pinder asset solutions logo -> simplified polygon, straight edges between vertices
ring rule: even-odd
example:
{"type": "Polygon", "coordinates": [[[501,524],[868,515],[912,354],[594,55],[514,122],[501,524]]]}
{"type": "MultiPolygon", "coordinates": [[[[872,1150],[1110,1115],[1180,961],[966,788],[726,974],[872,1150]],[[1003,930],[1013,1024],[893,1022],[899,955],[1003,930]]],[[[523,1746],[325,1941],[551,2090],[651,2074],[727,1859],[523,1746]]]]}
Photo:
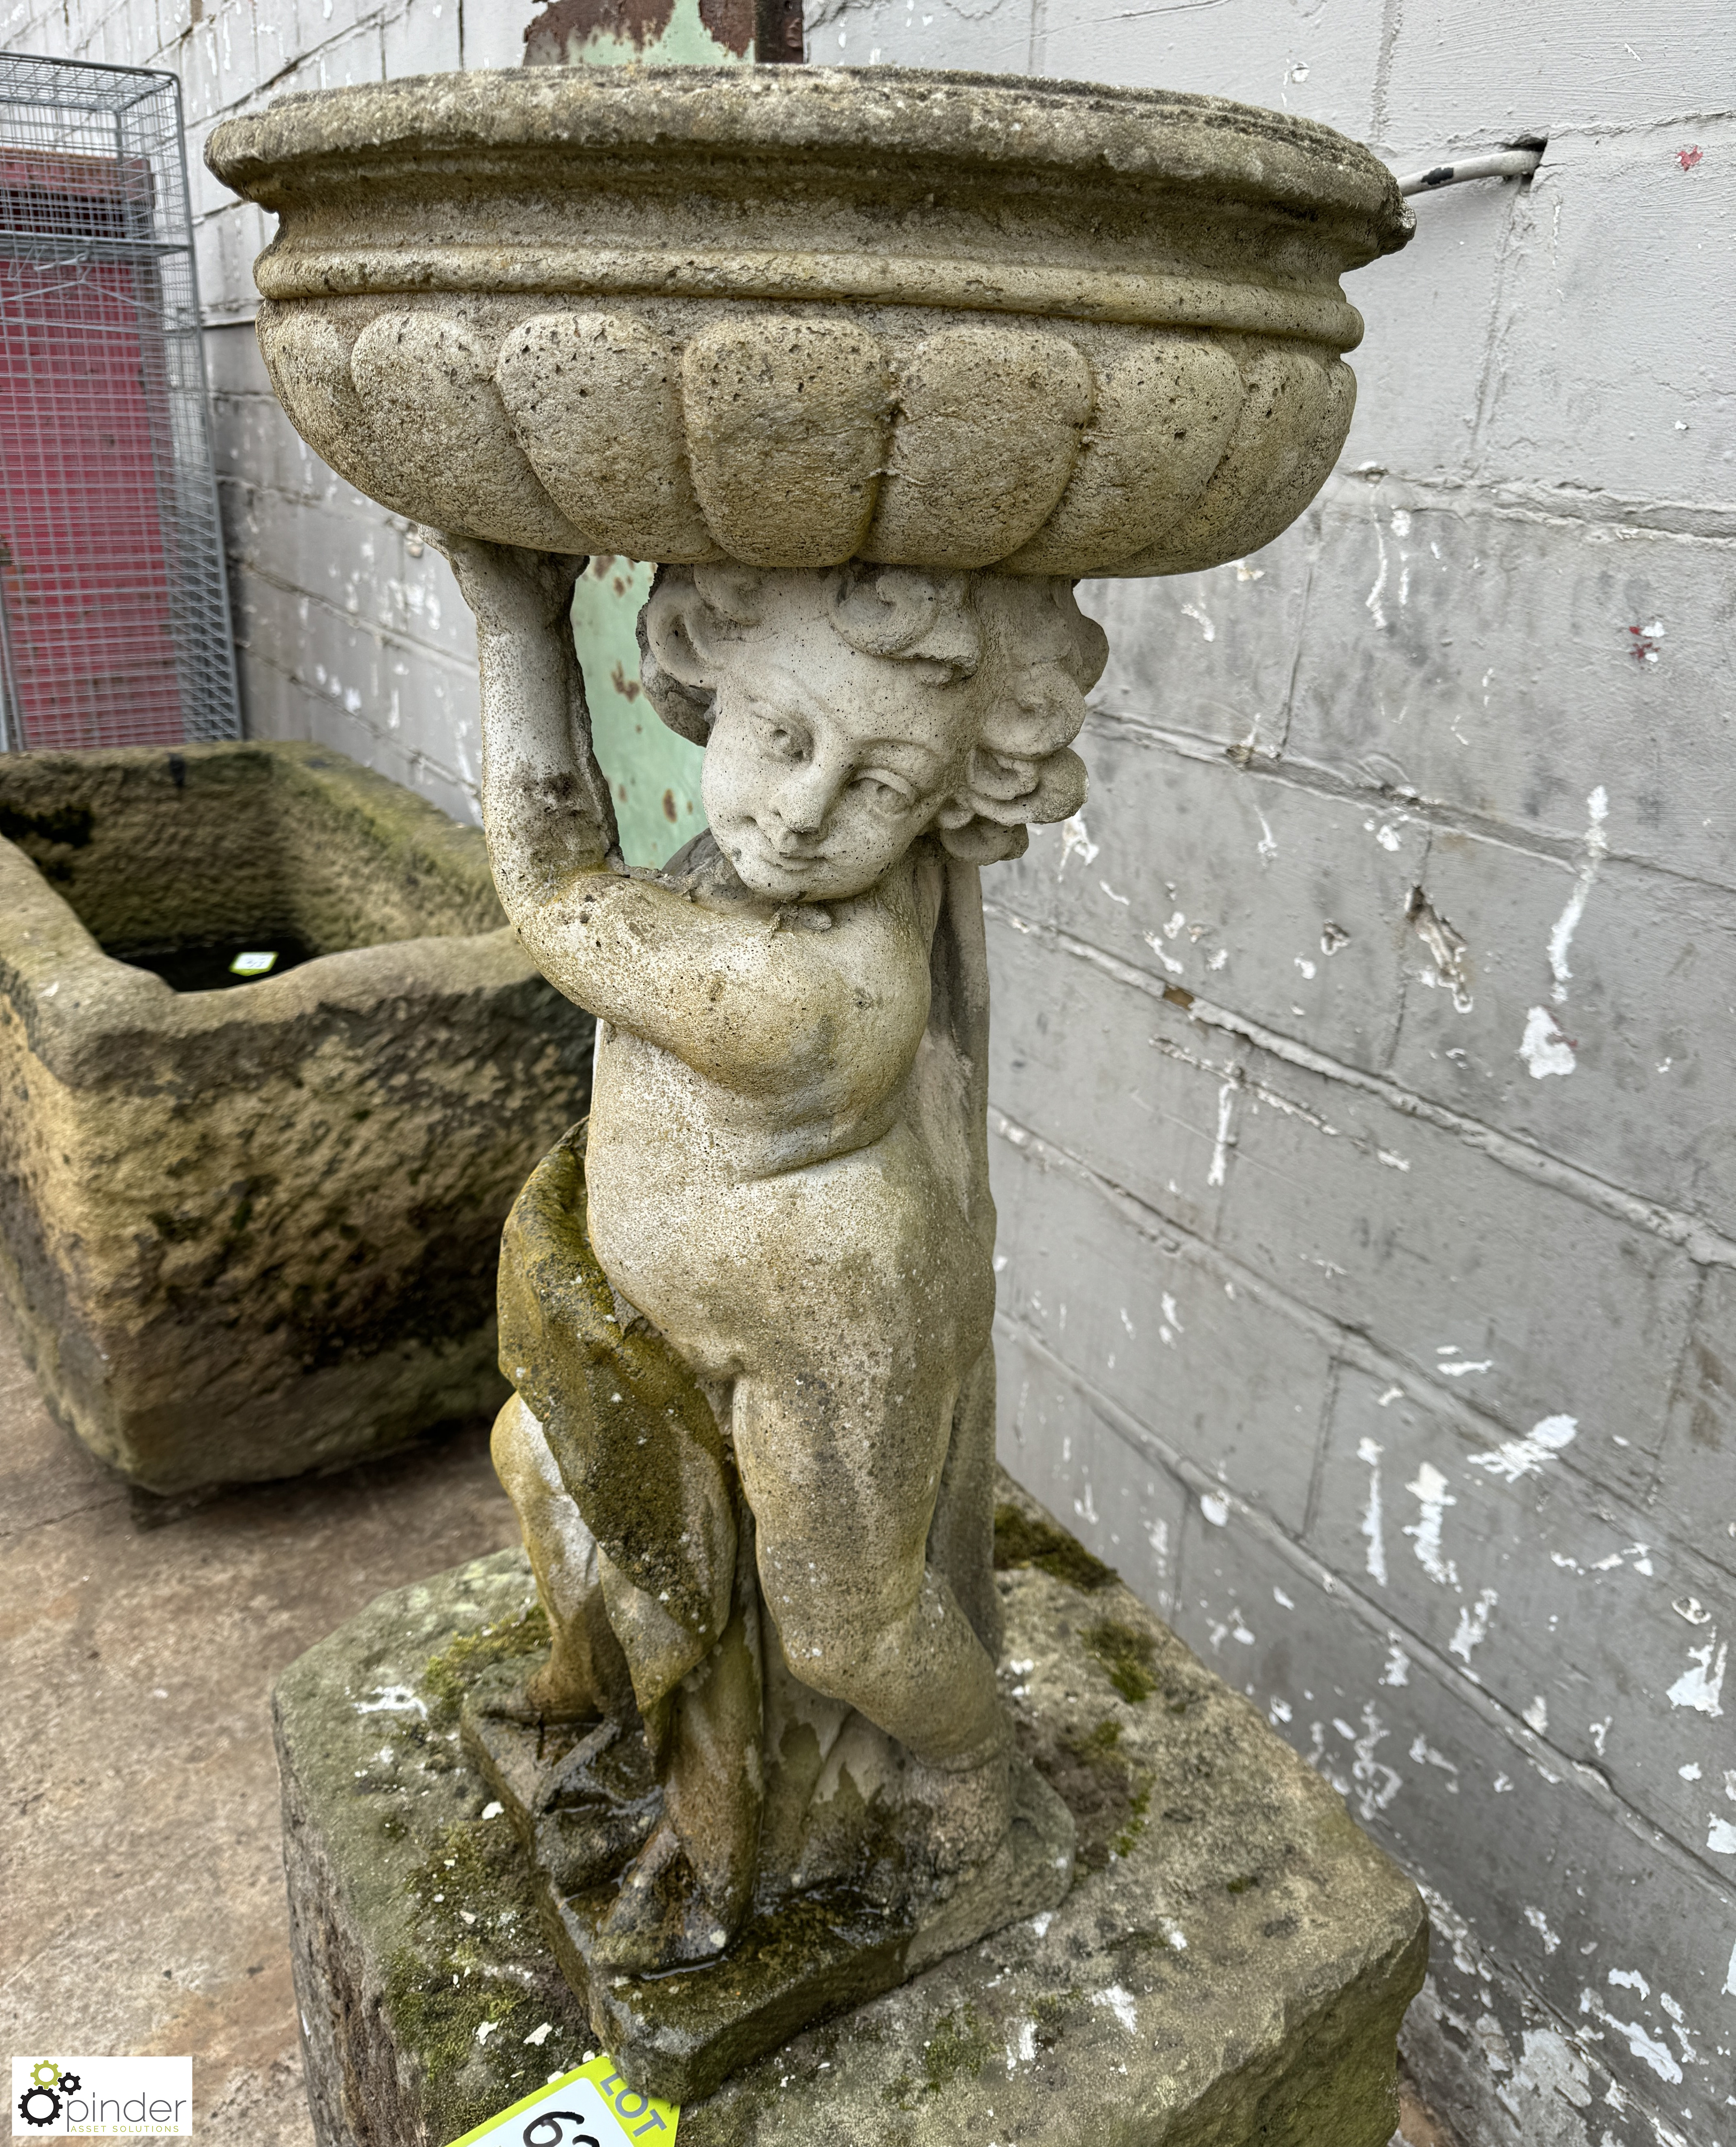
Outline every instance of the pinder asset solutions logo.
{"type": "Polygon", "coordinates": [[[192,2057],[112,2056],[66,2058],[13,2057],[12,2138],[187,2136],[192,2134],[192,2057]]]}

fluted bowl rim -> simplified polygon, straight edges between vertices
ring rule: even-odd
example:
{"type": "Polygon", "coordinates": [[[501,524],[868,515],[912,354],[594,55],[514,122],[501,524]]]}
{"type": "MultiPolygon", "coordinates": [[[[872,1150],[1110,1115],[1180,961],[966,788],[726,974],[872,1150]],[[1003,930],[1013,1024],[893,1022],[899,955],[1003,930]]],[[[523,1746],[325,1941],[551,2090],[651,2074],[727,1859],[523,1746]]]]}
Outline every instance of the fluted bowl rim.
{"type": "Polygon", "coordinates": [[[1003,184],[1064,179],[1144,190],[1207,189],[1232,198],[1365,224],[1363,243],[1343,260],[1351,268],[1403,245],[1415,223],[1389,170],[1363,146],[1320,122],[1201,93],[951,71],[896,68],[633,66],[470,71],[287,93],[259,114],[226,120],[208,138],[205,159],[217,178],[271,210],[287,204],[338,160],[391,158],[435,165],[468,153],[645,150],[767,156],[882,153],[997,178],[1003,184]]]}

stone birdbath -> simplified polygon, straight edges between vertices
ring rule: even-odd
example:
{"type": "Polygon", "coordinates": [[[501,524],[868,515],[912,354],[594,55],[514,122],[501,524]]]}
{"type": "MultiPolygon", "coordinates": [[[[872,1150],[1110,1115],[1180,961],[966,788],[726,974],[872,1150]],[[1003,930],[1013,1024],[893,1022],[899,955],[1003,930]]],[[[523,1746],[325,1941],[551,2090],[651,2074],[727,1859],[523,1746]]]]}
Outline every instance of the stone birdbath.
{"type": "MultiPolygon", "coordinates": [[[[517,1389],[495,1429],[495,1464],[519,1511],[550,1642],[542,1658],[503,1658],[467,1690],[463,1749],[520,1833],[553,1953],[634,2087],[691,2099],[800,2029],[1023,1919],[1045,1929],[1073,1879],[1075,1816],[1016,1746],[995,1669],[1007,1599],[993,1573],[993,1234],[985,1136],[988,1002],[979,873],[1083,804],[1087,772],[1071,747],[1107,651],[1073,596],[1078,578],[1193,573],[1264,546],[1313,498],[1346,437],[1360,323],[1338,278],[1406,241],[1411,220],[1383,167],[1323,127],[1209,98],[978,77],[780,68],[468,73],[290,98],[213,136],[213,170],[281,220],[258,266],[260,343],[282,403],[306,440],[359,489],[438,533],[478,621],[485,739],[484,818],[500,897],[536,963],[600,1024],[593,1109],[524,1189],[503,1248],[502,1364],[517,1389]],[[566,617],[583,560],[604,552],[659,563],[640,627],[646,691],[666,723],[703,746],[708,832],[656,873],[623,866],[566,617]]],[[[1390,2114],[1381,2097],[1334,2131],[1347,2144],[1390,2114]]]]}

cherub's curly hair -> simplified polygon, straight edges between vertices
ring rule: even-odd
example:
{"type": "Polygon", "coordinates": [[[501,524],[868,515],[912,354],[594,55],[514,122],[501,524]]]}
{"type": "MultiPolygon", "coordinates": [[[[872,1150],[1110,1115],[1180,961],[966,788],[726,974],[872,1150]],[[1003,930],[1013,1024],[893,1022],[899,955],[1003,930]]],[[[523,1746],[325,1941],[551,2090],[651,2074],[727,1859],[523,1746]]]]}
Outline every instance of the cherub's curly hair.
{"type": "MultiPolygon", "coordinates": [[[[971,679],[992,642],[1005,683],[985,704],[963,783],[940,808],[933,824],[952,853],[978,863],[1019,856],[1026,848],[1028,823],[1063,820],[1080,809],[1087,791],[1084,765],[1069,747],[1085,717],[1085,693],[1102,673],[1108,649],[1102,629],[1079,612],[1068,579],[858,565],[839,568],[822,578],[822,599],[830,625],[846,644],[864,654],[930,665],[942,686],[971,679]]],[[[764,571],[732,565],[661,568],[638,624],[643,688],[663,722],[701,746],[711,730],[721,643],[738,642],[761,618],[764,571]]]]}

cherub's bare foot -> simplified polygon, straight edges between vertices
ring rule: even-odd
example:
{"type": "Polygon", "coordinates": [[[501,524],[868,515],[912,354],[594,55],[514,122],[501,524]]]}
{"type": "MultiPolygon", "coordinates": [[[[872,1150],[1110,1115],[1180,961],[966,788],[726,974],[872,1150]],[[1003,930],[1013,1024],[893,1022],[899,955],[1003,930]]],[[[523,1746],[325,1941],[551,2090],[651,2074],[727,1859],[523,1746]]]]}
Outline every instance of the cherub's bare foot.
{"type": "Polygon", "coordinates": [[[948,1878],[988,1859],[1001,1844],[1009,1829],[1012,1812],[1010,1753],[1004,1748],[985,1762],[957,1769],[913,1764],[908,1778],[911,1805],[923,1823],[922,1850],[936,1877],[948,1878]]]}
{"type": "Polygon", "coordinates": [[[524,1689],[525,1701],[549,1722],[573,1722],[595,1719],[605,1711],[602,1700],[586,1679],[582,1681],[563,1673],[553,1655],[528,1679],[524,1689]]]}
{"type": "Polygon", "coordinates": [[[662,1821],[623,1879],[616,1901],[599,1928],[596,1946],[598,1960],[613,1968],[637,1974],[655,1973],[712,1959],[724,1950],[738,1927],[745,1901],[719,1904],[699,1883],[687,1852],[672,1824],[662,1821]]]}
{"type": "Polygon", "coordinates": [[[479,1704],[485,1714],[529,1728],[540,1729],[596,1720],[606,1711],[588,1681],[574,1679],[553,1656],[539,1665],[522,1684],[508,1684],[504,1680],[493,1681],[479,1704]]]}

